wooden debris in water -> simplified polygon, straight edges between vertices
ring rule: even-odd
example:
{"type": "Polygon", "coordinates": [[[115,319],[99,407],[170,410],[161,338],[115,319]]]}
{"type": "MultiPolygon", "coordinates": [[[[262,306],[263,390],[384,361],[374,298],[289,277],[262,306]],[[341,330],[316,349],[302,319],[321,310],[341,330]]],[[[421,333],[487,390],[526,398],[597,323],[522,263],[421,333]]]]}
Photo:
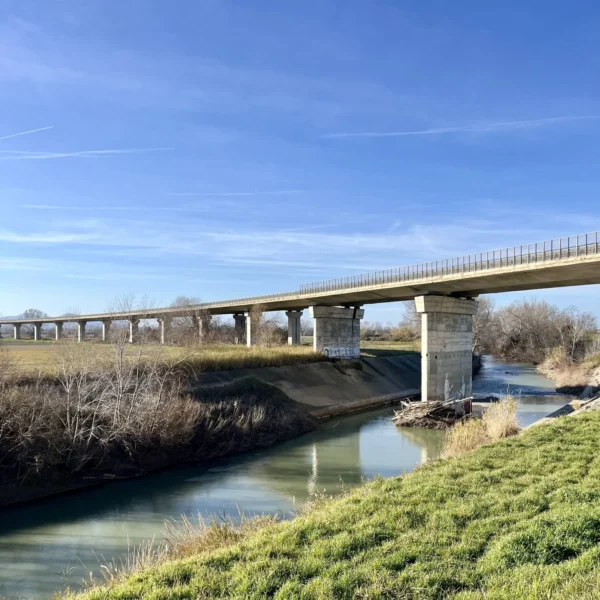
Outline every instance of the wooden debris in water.
{"type": "Polygon", "coordinates": [[[420,401],[412,402],[401,401],[401,409],[395,411],[395,415],[392,419],[393,423],[398,426],[409,427],[417,427],[435,429],[446,429],[464,417],[466,413],[470,413],[471,398],[467,399],[442,401],[434,401],[424,402],[420,401]]]}

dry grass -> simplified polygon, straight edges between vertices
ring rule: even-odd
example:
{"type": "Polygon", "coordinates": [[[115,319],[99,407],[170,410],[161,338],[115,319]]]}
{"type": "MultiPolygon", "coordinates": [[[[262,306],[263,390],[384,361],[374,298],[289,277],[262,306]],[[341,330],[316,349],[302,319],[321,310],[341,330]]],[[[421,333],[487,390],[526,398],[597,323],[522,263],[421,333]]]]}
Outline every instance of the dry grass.
{"type": "Polygon", "coordinates": [[[485,412],[481,418],[472,418],[458,423],[449,430],[445,437],[442,458],[451,458],[463,455],[476,449],[483,445],[514,435],[519,432],[520,428],[516,415],[519,401],[510,395],[506,399],[491,405],[485,412]]]}
{"type": "MultiPolygon", "coordinates": [[[[124,359],[133,361],[144,360],[151,362],[162,362],[167,366],[177,365],[193,373],[213,371],[288,365],[308,363],[326,360],[325,356],[313,352],[312,348],[300,346],[248,347],[241,345],[215,345],[184,347],[148,345],[126,345],[124,351],[124,359]]],[[[77,353],[93,352],[96,359],[102,362],[112,359],[113,345],[87,342],[83,344],[72,342],[61,342],[57,343],[8,343],[0,346],[0,351],[11,359],[19,368],[13,371],[27,378],[54,377],[58,375],[57,365],[66,350],[75,347],[77,353]]]]}
{"type": "MultiPolygon", "coordinates": [[[[132,475],[182,461],[200,461],[246,450],[308,431],[314,425],[309,416],[285,397],[276,397],[278,390],[252,385],[230,391],[225,388],[218,396],[197,398],[187,394],[187,379],[182,374],[193,368],[188,357],[166,360],[163,354],[118,342],[107,347],[90,344],[61,344],[56,349],[51,367],[55,377],[23,381],[6,378],[0,380],[0,482],[5,486],[46,486],[102,477],[106,473],[113,475],[132,475]]],[[[2,353],[0,360],[9,366],[13,364],[9,353],[2,353]]],[[[11,500],[1,496],[0,502],[11,500]]]]}

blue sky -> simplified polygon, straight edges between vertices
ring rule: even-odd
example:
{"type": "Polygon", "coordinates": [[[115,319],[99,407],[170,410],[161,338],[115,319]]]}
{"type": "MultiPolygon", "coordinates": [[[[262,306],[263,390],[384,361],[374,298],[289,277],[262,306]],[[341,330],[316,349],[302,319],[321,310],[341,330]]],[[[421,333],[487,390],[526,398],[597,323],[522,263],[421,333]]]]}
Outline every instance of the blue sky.
{"type": "MultiPolygon", "coordinates": [[[[55,315],[75,308],[83,312],[104,311],[115,297],[134,292],[165,304],[181,293],[207,301],[297,289],[302,283],[600,229],[598,218],[600,111],[600,8],[595,3],[537,2],[335,2],[99,0],[3,0],[0,13],[0,313],[11,315],[33,306],[55,315]]],[[[534,293],[561,306],[575,305],[600,315],[597,286],[534,293]]],[[[368,307],[366,319],[397,321],[402,307],[395,304],[368,307]]],[[[506,294],[496,298],[501,304],[522,295],[506,294]]]]}

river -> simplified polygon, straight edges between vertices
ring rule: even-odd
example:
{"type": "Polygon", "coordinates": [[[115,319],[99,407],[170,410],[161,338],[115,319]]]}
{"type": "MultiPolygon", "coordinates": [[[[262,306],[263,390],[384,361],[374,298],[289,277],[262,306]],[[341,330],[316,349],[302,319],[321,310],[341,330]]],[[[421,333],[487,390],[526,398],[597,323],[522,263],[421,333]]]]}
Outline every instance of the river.
{"type": "MultiPolygon", "coordinates": [[[[164,522],[184,515],[237,515],[240,508],[247,514],[278,513],[287,518],[318,490],[333,494],[345,486],[355,486],[376,475],[393,476],[411,470],[426,460],[438,456],[441,447],[443,432],[395,427],[390,421],[394,408],[387,407],[325,422],[314,432],[267,449],[262,449],[204,467],[175,469],[136,480],[117,482],[107,486],[49,499],[31,505],[0,512],[0,597],[46,599],[66,584],[76,587],[89,570],[97,571],[102,560],[121,556],[130,548],[148,539],[160,538],[164,522]]],[[[534,367],[486,357],[483,368],[474,381],[473,390],[476,395],[503,395],[508,390],[522,397],[519,407],[519,419],[524,426],[563,406],[570,398],[555,394],[553,383],[536,372],[534,367]]]]}

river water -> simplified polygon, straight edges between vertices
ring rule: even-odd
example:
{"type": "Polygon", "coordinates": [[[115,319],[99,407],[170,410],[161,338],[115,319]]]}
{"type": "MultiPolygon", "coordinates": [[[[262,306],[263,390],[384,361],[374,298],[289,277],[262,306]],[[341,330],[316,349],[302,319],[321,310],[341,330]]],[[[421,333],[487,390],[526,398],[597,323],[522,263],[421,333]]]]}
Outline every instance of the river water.
{"type": "MultiPolygon", "coordinates": [[[[46,599],[67,583],[75,588],[89,570],[97,571],[104,559],[122,556],[128,549],[146,540],[161,537],[164,521],[186,515],[193,518],[198,514],[236,516],[241,509],[247,514],[278,513],[287,518],[318,490],[333,494],[345,486],[354,486],[375,475],[394,476],[411,470],[426,460],[439,455],[443,432],[395,427],[390,421],[392,406],[328,421],[314,432],[276,446],[218,462],[209,467],[183,468],[38,502],[32,505],[0,512],[0,597],[46,599]]],[[[564,405],[570,398],[555,394],[553,384],[528,365],[509,363],[488,356],[483,368],[473,382],[475,395],[504,395],[508,388],[514,395],[520,395],[519,416],[522,425],[527,425],[564,405]]]]}

